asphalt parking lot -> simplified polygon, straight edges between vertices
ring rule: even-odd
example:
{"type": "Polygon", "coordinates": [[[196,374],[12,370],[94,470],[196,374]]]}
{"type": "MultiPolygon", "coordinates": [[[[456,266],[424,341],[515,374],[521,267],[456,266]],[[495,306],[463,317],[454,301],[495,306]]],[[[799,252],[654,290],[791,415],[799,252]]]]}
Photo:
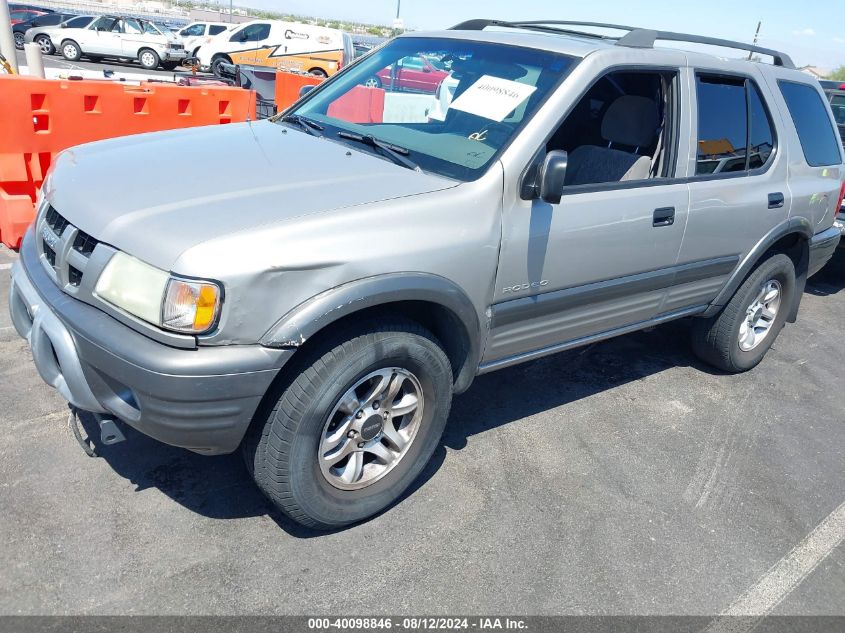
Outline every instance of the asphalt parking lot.
{"type": "MultiPolygon", "coordinates": [[[[101,449],[103,458],[87,458],[66,426],[67,409],[58,395],[42,383],[4,308],[0,312],[0,422],[7,438],[0,447],[0,614],[609,614],[712,615],[745,606],[762,614],[845,614],[845,546],[842,541],[845,464],[845,395],[843,389],[845,265],[823,271],[807,288],[799,322],[786,328],[760,367],[738,377],[717,374],[697,362],[688,350],[685,323],[675,323],[481,377],[454,405],[443,443],[418,485],[395,507],[365,524],[330,534],[307,532],[274,512],[253,487],[237,455],[210,458],[163,446],[133,432],[125,443],[101,449]]],[[[0,250],[0,293],[6,297],[11,253],[0,250]]]]}

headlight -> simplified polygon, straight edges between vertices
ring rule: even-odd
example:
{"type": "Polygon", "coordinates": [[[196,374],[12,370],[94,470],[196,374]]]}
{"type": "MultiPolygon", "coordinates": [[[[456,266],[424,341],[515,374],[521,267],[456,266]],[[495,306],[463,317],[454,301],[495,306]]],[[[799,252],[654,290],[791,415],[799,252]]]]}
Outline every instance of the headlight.
{"type": "Polygon", "coordinates": [[[203,333],[213,326],[218,316],[221,292],[219,286],[212,282],[186,280],[172,277],[166,272],[145,263],[125,253],[118,252],[110,260],[97,281],[95,293],[98,297],[135,316],[157,326],[183,333],[203,333]]]}

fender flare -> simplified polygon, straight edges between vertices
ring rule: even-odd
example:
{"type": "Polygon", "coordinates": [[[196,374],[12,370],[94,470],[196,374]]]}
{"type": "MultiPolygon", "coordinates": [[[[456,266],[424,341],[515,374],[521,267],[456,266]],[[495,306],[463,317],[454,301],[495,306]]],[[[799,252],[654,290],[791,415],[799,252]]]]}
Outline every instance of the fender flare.
{"type": "Polygon", "coordinates": [[[467,356],[455,377],[455,391],[460,393],[468,387],[475,375],[480,359],[482,332],[478,314],[472,302],[464,291],[455,283],[443,277],[426,273],[408,272],[386,274],[356,280],[326,291],[303,302],[281,317],[262,337],[260,344],[267,347],[284,348],[299,347],[326,327],[339,320],[368,308],[386,304],[407,301],[420,301],[438,305],[448,310],[457,320],[463,330],[461,338],[467,356]]]}
{"type": "Polygon", "coordinates": [[[765,254],[776,242],[790,235],[797,235],[804,240],[805,247],[799,265],[796,269],[796,297],[788,318],[790,322],[795,320],[807,277],[808,247],[809,239],[814,235],[812,223],[804,217],[793,217],[779,224],[770,230],[749,252],[735,269],[717,296],[700,316],[705,317],[713,316],[726,305],[749,274],[765,254]]]}

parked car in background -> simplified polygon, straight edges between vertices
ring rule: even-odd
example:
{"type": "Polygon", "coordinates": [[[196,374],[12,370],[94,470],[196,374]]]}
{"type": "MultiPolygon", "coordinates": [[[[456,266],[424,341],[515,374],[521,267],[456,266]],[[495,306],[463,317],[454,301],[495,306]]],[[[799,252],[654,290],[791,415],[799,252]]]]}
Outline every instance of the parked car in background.
{"type": "Polygon", "coordinates": [[[276,20],[257,20],[236,25],[230,30],[219,34],[200,47],[196,54],[202,67],[207,67],[215,71],[219,62],[260,66],[311,73],[323,77],[331,76],[353,60],[354,52],[351,37],[338,29],[276,20]]]}
{"type": "Polygon", "coordinates": [[[450,73],[442,62],[433,57],[418,55],[414,55],[398,60],[389,66],[380,70],[366,81],[365,85],[372,87],[383,87],[395,90],[418,92],[434,94],[440,84],[450,73]]]}
{"type": "Polygon", "coordinates": [[[56,35],[60,33],[62,28],[86,28],[97,16],[88,16],[75,16],[67,19],[57,26],[32,28],[28,29],[24,37],[25,43],[36,42],[40,47],[43,54],[48,55],[56,54],[56,49],[51,39],[56,35]]]}
{"type": "Polygon", "coordinates": [[[210,41],[212,37],[220,34],[236,26],[235,24],[222,23],[216,22],[194,22],[178,31],[177,34],[181,38],[189,57],[195,57],[198,50],[201,45],[210,41]]]}
{"type": "Polygon", "coordinates": [[[845,84],[841,84],[837,89],[826,89],[825,92],[830,102],[834,117],[836,121],[843,144],[845,147],[845,84]]]}
{"type": "Polygon", "coordinates": [[[62,23],[75,16],[75,14],[59,13],[47,13],[33,17],[28,20],[19,23],[13,26],[13,32],[15,47],[20,50],[22,49],[26,40],[26,33],[30,30],[36,30],[45,29],[53,27],[57,27],[62,23]]]}
{"type": "Polygon", "coordinates": [[[42,13],[51,13],[56,11],[54,9],[48,8],[41,6],[34,6],[29,4],[13,3],[8,4],[10,12],[20,10],[33,10],[38,11],[42,13]]]}
{"type": "Polygon", "coordinates": [[[173,33],[163,30],[151,22],[143,19],[110,15],[99,17],[84,28],[70,28],[60,29],[50,37],[53,44],[68,61],[76,61],[84,56],[92,60],[98,60],[104,58],[119,58],[136,59],[144,69],[153,70],[160,66],[166,70],[173,70],[188,56],[182,43],[173,33]]]}
{"type": "Polygon", "coordinates": [[[20,9],[18,10],[10,11],[11,25],[13,26],[29,20],[40,15],[44,15],[46,12],[32,9],[20,9]]]}

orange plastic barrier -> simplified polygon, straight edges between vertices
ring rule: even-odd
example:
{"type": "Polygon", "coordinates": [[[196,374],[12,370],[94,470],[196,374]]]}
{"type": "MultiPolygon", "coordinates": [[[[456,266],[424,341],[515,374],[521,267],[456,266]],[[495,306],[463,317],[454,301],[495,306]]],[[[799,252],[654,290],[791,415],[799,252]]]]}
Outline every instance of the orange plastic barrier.
{"type": "Polygon", "coordinates": [[[327,111],[327,115],[346,121],[356,123],[379,123],[383,121],[385,101],[385,89],[362,86],[356,86],[330,104],[327,111]]]}
{"type": "Polygon", "coordinates": [[[244,121],[255,118],[255,93],[241,88],[223,87],[190,87],[146,82],[138,86],[95,80],[51,80],[22,76],[0,75],[0,241],[13,248],[19,248],[23,234],[33,219],[36,194],[56,154],[73,145],[119,136],[161,130],[244,121]]]}
{"type": "Polygon", "coordinates": [[[280,112],[285,109],[299,99],[301,88],[305,86],[312,86],[321,83],[324,79],[318,76],[297,74],[283,71],[277,71],[276,75],[275,90],[275,99],[277,111],[280,112]]]}

